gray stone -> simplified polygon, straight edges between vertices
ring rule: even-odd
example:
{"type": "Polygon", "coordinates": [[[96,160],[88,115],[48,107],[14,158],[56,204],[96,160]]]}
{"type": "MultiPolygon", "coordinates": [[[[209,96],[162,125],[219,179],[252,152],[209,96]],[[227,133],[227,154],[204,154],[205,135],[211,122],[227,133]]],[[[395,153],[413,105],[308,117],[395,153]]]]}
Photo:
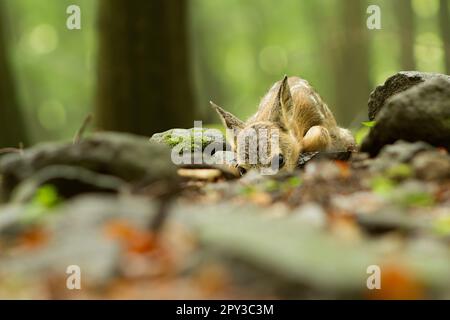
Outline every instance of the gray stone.
{"type": "MultiPolygon", "coordinates": [[[[65,271],[69,265],[78,265],[81,269],[84,284],[90,286],[105,285],[120,272],[120,261],[121,253],[124,249],[117,240],[108,238],[105,231],[105,224],[112,220],[125,221],[135,228],[145,229],[157,210],[157,204],[143,197],[126,196],[120,197],[91,195],[93,196],[81,196],[65,202],[63,205],[53,210],[51,216],[43,226],[46,232],[52,235],[46,245],[31,252],[19,252],[8,255],[0,255],[0,273],[5,274],[20,274],[24,273],[36,276],[62,275],[66,277],[65,271]]],[[[0,237],[4,238],[12,227],[18,224],[17,210],[15,206],[0,212],[0,237]]]]}
{"type": "Polygon", "coordinates": [[[415,71],[402,71],[388,78],[384,84],[377,86],[373,92],[370,95],[368,103],[368,115],[370,120],[375,120],[376,116],[386,103],[387,99],[398,93],[406,90],[418,84],[432,79],[439,78],[450,80],[450,76],[436,73],[427,73],[415,71]]]}
{"type": "Polygon", "coordinates": [[[363,142],[361,147],[361,151],[370,153],[371,157],[377,155],[381,148],[385,145],[393,143],[400,139],[413,142],[416,141],[424,141],[438,147],[444,147],[450,150],[450,80],[447,80],[443,77],[439,77],[415,86],[388,99],[383,108],[377,115],[375,125],[363,142]]]}
{"type": "Polygon", "coordinates": [[[298,223],[319,228],[325,228],[327,221],[327,213],[323,210],[321,206],[313,202],[309,202],[311,203],[307,203],[296,209],[289,215],[289,220],[293,221],[294,223],[298,223]]]}
{"type": "Polygon", "coordinates": [[[412,163],[416,176],[421,179],[428,180],[440,180],[450,178],[450,155],[440,152],[436,150],[430,150],[419,154],[413,159],[412,163]]]}
{"type": "Polygon", "coordinates": [[[370,169],[375,172],[384,171],[399,164],[406,164],[410,163],[413,158],[418,154],[425,151],[433,150],[432,146],[426,143],[420,141],[412,143],[399,140],[392,144],[384,146],[377,157],[374,159],[370,165],[370,169]]]}

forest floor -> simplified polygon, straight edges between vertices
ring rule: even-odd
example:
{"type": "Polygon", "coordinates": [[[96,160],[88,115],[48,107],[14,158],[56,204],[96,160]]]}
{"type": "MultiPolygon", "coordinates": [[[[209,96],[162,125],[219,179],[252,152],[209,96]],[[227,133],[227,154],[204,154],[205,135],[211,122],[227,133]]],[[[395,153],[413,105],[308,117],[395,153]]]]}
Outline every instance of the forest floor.
{"type": "MultiPolygon", "coordinates": [[[[22,173],[29,167],[53,168],[44,159],[59,163],[55,173],[32,175],[34,182],[17,187],[9,202],[0,208],[0,298],[122,298],[126,299],[309,298],[450,298],[450,161],[446,151],[423,143],[398,142],[386,148],[373,160],[363,153],[355,153],[349,161],[318,159],[309,161],[304,168],[289,174],[266,176],[251,171],[241,178],[233,178],[217,169],[178,169],[169,164],[158,164],[172,169],[155,170],[155,149],[149,153],[153,158],[152,171],[158,173],[143,187],[114,188],[115,182],[96,175],[91,181],[84,171],[76,171],[75,176],[60,163],[83,163],[75,156],[91,147],[102,148],[99,144],[107,135],[100,138],[88,138],[77,145],[66,144],[41,146],[29,152],[11,157],[13,166],[4,165],[3,193],[15,174],[22,173]],[[81,268],[81,290],[70,290],[71,269],[67,269],[71,264],[81,268]],[[381,289],[369,290],[367,282],[377,266],[381,272],[381,289]],[[163,211],[164,217],[161,228],[154,230],[155,216],[163,211]],[[81,149],[69,156],[67,149],[81,149]],[[168,204],[161,212],[161,202],[168,204]]],[[[123,180],[129,175],[108,167],[108,171],[123,180]]],[[[114,157],[110,154],[104,155],[124,165],[121,155],[116,152],[114,157]]],[[[83,166],[92,169],[92,159],[84,159],[83,166]]]]}

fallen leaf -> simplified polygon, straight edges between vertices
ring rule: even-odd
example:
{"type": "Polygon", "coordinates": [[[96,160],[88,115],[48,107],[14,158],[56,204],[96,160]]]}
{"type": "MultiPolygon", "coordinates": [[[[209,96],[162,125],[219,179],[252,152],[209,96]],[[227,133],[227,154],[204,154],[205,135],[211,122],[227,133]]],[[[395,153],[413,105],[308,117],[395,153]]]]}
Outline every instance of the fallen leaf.
{"type": "Polygon", "coordinates": [[[41,227],[34,227],[28,230],[27,230],[23,233],[22,234],[19,239],[19,247],[23,248],[24,249],[35,249],[44,246],[48,241],[50,237],[47,231],[42,229],[41,227]]]}
{"type": "Polygon", "coordinates": [[[374,289],[369,291],[368,296],[369,299],[384,300],[412,300],[423,299],[425,296],[423,286],[411,270],[404,265],[398,262],[390,262],[380,266],[381,272],[381,289],[374,289]]]}
{"type": "Polygon", "coordinates": [[[149,231],[139,229],[129,224],[128,222],[120,220],[115,220],[110,222],[106,226],[106,233],[108,237],[121,241],[126,247],[129,252],[142,254],[154,250],[156,246],[156,242],[155,235],[149,231]]]}

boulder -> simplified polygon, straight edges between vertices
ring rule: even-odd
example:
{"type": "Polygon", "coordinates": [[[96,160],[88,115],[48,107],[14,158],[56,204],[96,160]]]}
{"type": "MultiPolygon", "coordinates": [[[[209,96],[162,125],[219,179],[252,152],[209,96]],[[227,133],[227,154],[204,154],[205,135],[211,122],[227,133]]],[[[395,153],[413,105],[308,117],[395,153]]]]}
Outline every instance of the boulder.
{"type": "Polygon", "coordinates": [[[427,73],[415,71],[404,71],[395,74],[387,79],[384,84],[377,86],[373,92],[370,95],[368,103],[368,115],[370,120],[375,120],[376,116],[383,107],[388,98],[398,93],[406,90],[418,84],[432,79],[439,78],[450,80],[450,76],[436,73],[427,73]]]}
{"type": "Polygon", "coordinates": [[[424,141],[435,146],[450,149],[450,81],[443,77],[437,77],[419,84],[393,96],[387,100],[383,107],[376,117],[376,123],[362,143],[361,151],[370,153],[371,156],[376,156],[384,145],[391,144],[400,139],[411,142],[418,141],[424,141]]]}

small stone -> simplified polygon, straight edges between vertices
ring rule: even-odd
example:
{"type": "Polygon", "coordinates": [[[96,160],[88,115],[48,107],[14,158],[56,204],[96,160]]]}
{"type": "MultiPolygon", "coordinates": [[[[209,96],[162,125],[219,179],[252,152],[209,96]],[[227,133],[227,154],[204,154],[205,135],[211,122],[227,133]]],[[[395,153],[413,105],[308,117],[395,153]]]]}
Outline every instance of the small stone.
{"type": "Polygon", "coordinates": [[[426,180],[441,180],[446,179],[450,177],[450,157],[448,154],[435,150],[422,152],[415,157],[412,161],[412,165],[418,178],[426,180]]]}
{"type": "Polygon", "coordinates": [[[216,169],[186,169],[180,168],[177,172],[181,177],[186,178],[201,180],[203,180],[212,181],[221,177],[222,176],[222,172],[220,170],[216,169]]]}
{"type": "Polygon", "coordinates": [[[399,164],[409,163],[418,153],[428,150],[432,150],[432,146],[424,142],[419,141],[413,143],[400,140],[393,144],[384,146],[379,154],[373,161],[371,165],[371,170],[375,172],[384,171],[395,166],[399,164]]]}
{"type": "Polygon", "coordinates": [[[308,180],[330,180],[335,179],[341,177],[341,171],[339,167],[332,161],[321,160],[323,161],[319,161],[309,162],[305,167],[305,173],[304,178],[308,180]]]}
{"type": "Polygon", "coordinates": [[[361,214],[371,214],[377,211],[386,205],[386,201],[380,196],[372,192],[361,191],[363,192],[358,192],[348,195],[338,195],[334,196],[331,200],[331,205],[339,212],[361,214]]]}
{"type": "Polygon", "coordinates": [[[297,223],[305,224],[320,228],[324,228],[327,223],[327,217],[326,213],[321,206],[315,203],[311,202],[312,203],[307,203],[298,208],[296,208],[288,218],[297,223]]]}

